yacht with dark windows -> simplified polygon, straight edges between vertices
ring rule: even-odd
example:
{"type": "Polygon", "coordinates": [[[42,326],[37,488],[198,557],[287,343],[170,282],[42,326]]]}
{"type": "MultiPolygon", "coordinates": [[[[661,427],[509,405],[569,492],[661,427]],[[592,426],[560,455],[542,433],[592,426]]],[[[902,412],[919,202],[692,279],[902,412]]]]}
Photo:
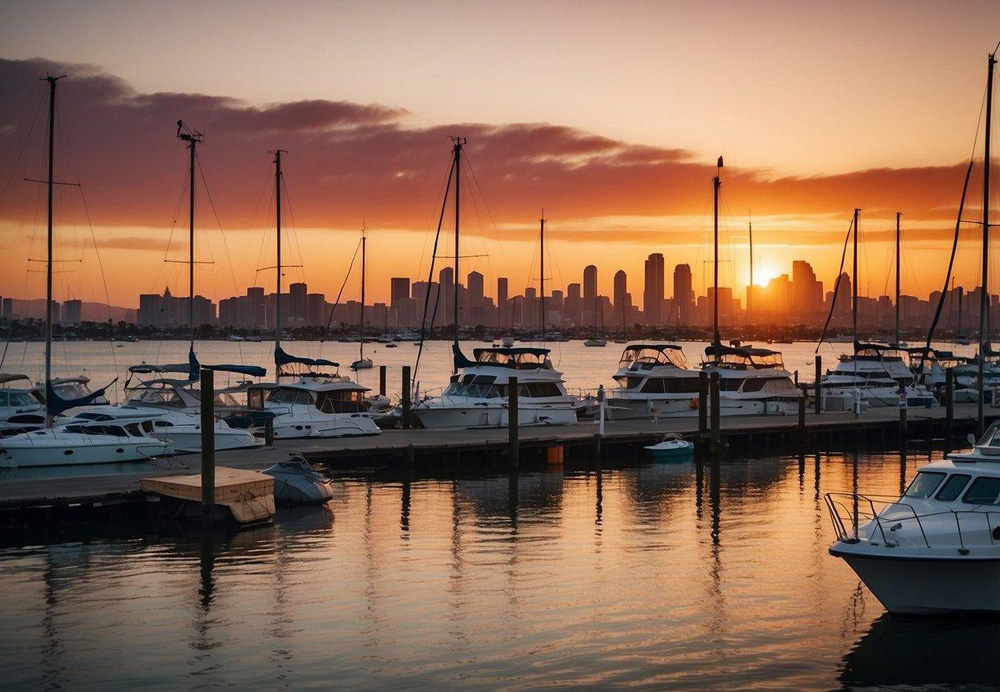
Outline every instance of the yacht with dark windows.
{"type": "Polygon", "coordinates": [[[727,346],[717,342],[706,347],[701,369],[710,375],[718,371],[720,379],[720,415],[783,414],[797,412],[802,392],[793,382],[791,373],[784,367],[782,353],[773,350],[748,346],[727,346]]]}
{"type": "Polygon", "coordinates": [[[923,465],[903,495],[896,500],[854,493],[831,493],[825,497],[837,540],[829,548],[831,555],[844,559],[889,612],[907,614],[1000,613],[1000,492],[1000,423],[994,423],[977,442],[971,451],[951,454],[947,460],[923,465]]]}
{"type": "Polygon", "coordinates": [[[520,426],[576,423],[579,402],[566,391],[561,373],[554,368],[549,357],[550,349],[533,347],[493,347],[473,349],[474,358],[470,360],[456,348],[454,353],[456,373],[441,395],[426,398],[413,406],[413,413],[424,427],[506,427],[509,421],[508,384],[511,377],[518,379],[518,422],[520,426]]]}
{"type": "Polygon", "coordinates": [[[931,407],[937,404],[933,391],[922,385],[917,384],[913,373],[908,366],[908,355],[905,350],[895,346],[871,343],[855,343],[853,354],[842,354],[835,369],[826,373],[821,379],[822,383],[821,406],[823,410],[838,411],[851,411],[860,399],[862,408],[900,406],[900,387],[904,391],[907,407],[931,407]]]}
{"type": "Polygon", "coordinates": [[[673,344],[639,343],[627,345],[622,352],[618,370],[613,377],[619,387],[607,392],[607,417],[613,420],[636,418],[648,418],[654,415],[669,417],[698,415],[700,371],[690,367],[681,347],[673,344]]]}

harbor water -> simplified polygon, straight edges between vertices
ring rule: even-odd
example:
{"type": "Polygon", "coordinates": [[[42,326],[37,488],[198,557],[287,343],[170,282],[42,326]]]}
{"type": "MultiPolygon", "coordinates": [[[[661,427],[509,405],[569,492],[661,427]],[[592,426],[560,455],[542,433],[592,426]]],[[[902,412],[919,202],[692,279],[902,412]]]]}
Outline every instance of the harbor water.
{"type": "Polygon", "coordinates": [[[764,458],[654,464],[643,458],[610,460],[601,468],[528,468],[513,476],[447,472],[415,476],[353,475],[336,479],[334,500],[326,509],[280,510],[274,526],[214,537],[151,526],[79,527],[73,533],[21,539],[8,533],[0,547],[0,679],[3,689],[198,689],[216,687],[267,689],[546,689],[628,687],[640,689],[979,689],[1000,684],[1000,622],[975,620],[926,621],[890,617],[846,565],[826,552],[833,538],[822,495],[833,490],[895,495],[919,467],[939,454],[902,457],[897,453],[764,458]]]}

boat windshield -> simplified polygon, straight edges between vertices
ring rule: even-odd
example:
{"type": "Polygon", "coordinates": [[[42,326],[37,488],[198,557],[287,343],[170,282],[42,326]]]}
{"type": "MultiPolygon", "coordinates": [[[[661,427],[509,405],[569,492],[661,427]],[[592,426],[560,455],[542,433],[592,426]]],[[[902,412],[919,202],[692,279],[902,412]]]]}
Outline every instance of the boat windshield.
{"type": "Polygon", "coordinates": [[[142,405],[175,408],[182,408],[186,406],[185,402],[178,392],[171,388],[141,388],[134,391],[132,395],[127,398],[126,403],[132,405],[142,405]]]}
{"type": "Polygon", "coordinates": [[[688,361],[680,349],[649,347],[636,347],[625,349],[620,360],[620,368],[635,366],[631,369],[646,369],[642,366],[650,367],[661,366],[683,369],[689,369],[688,361]]]}
{"type": "Polygon", "coordinates": [[[501,349],[476,349],[476,364],[497,366],[518,369],[535,369],[543,367],[550,367],[546,354],[539,351],[517,351],[501,349]]]}
{"type": "Polygon", "coordinates": [[[987,430],[980,439],[976,442],[976,446],[981,447],[991,447],[1000,446],[1000,437],[998,437],[998,431],[1000,431],[1000,422],[994,422],[987,430]]]}
{"type": "Polygon", "coordinates": [[[906,497],[921,499],[925,499],[931,497],[946,476],[946,473],[938,472],[923,471],[918,473],[905,492],[906,497]]]}
{"type": "Polygon", "coordinates": [[[496,378],[492,376],[475,375],[469,374],[456,381],[452,382],[444,391],[444,396],[464,396],[487,399],[505,396],[495,384],[496,378]]]}
{"type": "Polygon", "coordinates": [[[13,407],[34,406],[39,404],[38,400],[28,392],[0,389],[0,407],[13,407]]]}

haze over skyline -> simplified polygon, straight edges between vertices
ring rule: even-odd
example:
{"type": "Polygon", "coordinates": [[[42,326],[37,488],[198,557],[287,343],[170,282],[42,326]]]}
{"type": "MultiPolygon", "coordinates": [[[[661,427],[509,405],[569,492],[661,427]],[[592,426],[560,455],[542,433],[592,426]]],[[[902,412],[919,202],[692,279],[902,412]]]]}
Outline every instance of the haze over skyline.
{"type": "MultiPolygon", "coordinates": [[[[200,191],[198,258],[198,292],[219,300],[245,285],[273,286],[273,232],[268,203],[271,149],[289,149],[285,167],[291,204],[290,265],[285,281],[303,280],[330,296],[337,295],[363,223],[369,228],[369,300],[385,300],[389,276],[425,276],[439,192],[449,163],[447,133],[468,136],[470,202],[463,220],[463,254],[486,256],[464,260],[461,273],[476,269],[490,281],[503,274],[517,287],[537,281],[537,219],[543,205],[549,220],[552,287],[564,288],[592,261],[600,267],[600,291],[608,295],[617,268],[638,279],[647,253],[664,252],[670,264],[691,263],[698,293],[704,293],[703,262],[711,257],[711,179],[717,154],[725,156],[722,284],[743,287],[748,281],[747,216],[754,215],[756,284],[790,271],[792,261],[807,258],[827,285],[834,280],[851,210],[862,207],[861,293],[883,294],[892,263],[890,242],[895,210],[904,212],[903,292],[923,297],[940,289],[966,161],[971,152],[982,99],[985,57],[1000,31],[991,3],[963,3],[962,11],[930,2],[830,7],[778,3],[692,7],[681,4],[628,3],[572,12],[567,4],[485,6],[449,3],[372,5],[300,3],[294,12],[257,3],[154,6],[46,2],[0,7],[0,245],[7,258],[0,294],[28,299],[44,292],[30,260],[42,257],[38,186],[19,179],[38,176],[45,119],[34,114],[45,93],[37,78],[48,70],[69,73],[60,86],[60,174],[85,185],[86,210],[73,189],[60,189],[58,258],[86,260],[59,274],[57,297],[104,301],[104,288],[89,241],[88,211],[101,252],[111,303],[133,306],[139,292],[186,291],[185,268],[162,261],[186,257],[186,219],[176,214],[187,155],[173,136],[178,117],[208,134],[199,156],[212,198],[200,191]],[[468,29],[453,35],[455,11],[468,29]]],[[[977,229],[967,226],[959,256],[957,282],[975,286],[977,229]]],[[[971,192],[966,216],[976,218],[979,193],[971,192]]],[[[353,280],[344,298],[357,298],[353,280]]]]}

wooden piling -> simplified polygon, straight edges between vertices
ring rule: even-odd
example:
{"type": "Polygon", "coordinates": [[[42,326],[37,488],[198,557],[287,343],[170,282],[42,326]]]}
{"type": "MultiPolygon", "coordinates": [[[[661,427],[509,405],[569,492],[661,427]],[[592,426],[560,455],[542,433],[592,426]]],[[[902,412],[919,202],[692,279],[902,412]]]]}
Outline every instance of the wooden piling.
{"type": "Polygon", "coordinates": [[[711,442],[713,453],[716,454],[720,451],[721,435],[721,412],[720,389],[720,374],[717,370],[711,373],[710,382],[710,407],[711,425],[711,442]]]}
{"type": "Polygon", "coordinates": [[[265,446],[271,447],[274,443],[274,420],[273,416],[269,416],[265,421],[264,426],[264,438],[265,446]]]}
{"type": "Polygon", "coordinates": [[[699,372],[698,395],[698,429],[699,437],[703,438],[707,435],[708,429],[708,373],[704,371],[699,372]]]}
{"type": "Polygon", "coordinates": [[[410,390],[411,370],[411,366],[405,365],[402,368],[402,414],[401,427],[405,429],[409,428],[411,413],[411,394],[410,390]]]}
{"type": "Polygon", "coordinates": [[[519,465],[519,417],[518,394],[518,380],[516,376],[511,376],[508,381],[508,462],[510,466],[515,467],[519,465]]]}
{"type": "Polygon", "coordinates": [[[385,396],[387,391],[387,365],[379,365],[379,396],[385,396]]]}
{"type": "Polygon", "coordinates": [[[202,522],[207,526],[211,524],[213,508],[215,504],[215,455],[214,432],[215,423],[214,410],[214,372],[209,369],[202,369],[200,374],[201,400],[200,412],[201,430],[201,465],[202,522]]]}
{"type": "Polygon", "coordinates": [[[802,396],[799,398],[798,405],[798,424],[801,438],[804,442],[807,434],[806,425],[806,411],[807,407],[806,396],[806,389],[803,385],[801,389],[802,396]]]}
{"type": "Polygon", "coordinates": [[[814,388],[815,402],[814,400],[815,412],[817,415],[821,413],[822,386],[822,355],[816,355],[815,360],[815,375],[814,388]]]}
{"type": "Polygon", "coordinates": [[[954,369],[950,367],[946,369],[945,390],[946,419],[945,436],[947,449],[950,449],[953,436],[954,412],[954,369]]]}
{"type": "Polygon", "coordinates": [[[905,450],[907,446],[908,436],[908,408],[905,387],[901,381],[899,384],[899,434],[901,450],[905,450]]]}

